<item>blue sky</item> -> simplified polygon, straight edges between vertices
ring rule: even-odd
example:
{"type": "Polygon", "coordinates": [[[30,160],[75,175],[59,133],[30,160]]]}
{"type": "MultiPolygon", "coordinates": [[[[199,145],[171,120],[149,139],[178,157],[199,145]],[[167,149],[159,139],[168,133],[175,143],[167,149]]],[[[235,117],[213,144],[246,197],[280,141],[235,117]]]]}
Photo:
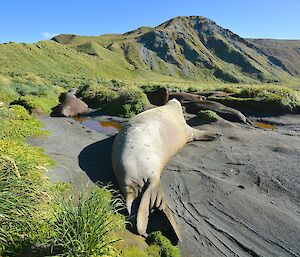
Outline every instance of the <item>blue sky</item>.
{"type": "Polygon", "coordinates": [[[0,0],[0,43],[12,41],[31,43],[46,39],[53,35],[63,33],[85,35],[98,35],[106,33],[123,33],[142,26],[155,26],[174,17],[184,15],[197,15],[204,16],[213,20],[218,24],[233,31],[243,37],[262,38],[300,39],[300,0],[194,0],[154,0],[150,1],[126,0],[80,0],[0,0]]]}

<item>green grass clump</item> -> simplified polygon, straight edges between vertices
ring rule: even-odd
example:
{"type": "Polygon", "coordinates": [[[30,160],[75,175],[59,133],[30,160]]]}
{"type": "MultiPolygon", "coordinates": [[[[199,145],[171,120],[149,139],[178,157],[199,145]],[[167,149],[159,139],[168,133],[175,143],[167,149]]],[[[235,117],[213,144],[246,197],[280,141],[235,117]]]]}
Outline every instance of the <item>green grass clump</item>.
{"type": "Polygon", "coordinates": [[[7,85],[1,85],[0,83],[0,102],[9,103],[10,103],[18,99],[19,98],[19,94],[17,93],[15,89],[7,85]]]}
{"type": "Polygon", "coordinates": [[[241,90],[239,88],[230,86],[225,86],[218,88],[218,91],[227,92],[225,93],[230,93],[239,94],[241,90]]]}
{"type": "Polygon", "coordinates": [[[221,118],[218,115],[218,114],[213,111],[209,110],[202,110],[197,113],[197,117],[201,119],[202,120],[209,122],[214,122],[221,118]]]}
{"type": "Polygon", "coordinates": [[[178,247],[172,245],[169,239],[168,239],[162,235],[162,232],[158,231],[151,233],[147,239],[147,243],[151,245],[155,245],[159,246],[160,250],[159,253],[161,257],[181,257],[180,252],[178,247]]]}
{"type": "Polygon", "coordinates": [[[144,249],[139,248],[138,246],[134,246],[134,245],[126,247],[121,250],[120,256],[123,257],[137,257],[135,256],[144,257],[180,257],[180,253],[178,247],[172,245],[170,241],[159,231],[157,231],[150,234],[146,241],[149,245],[144,249]]]}
{"type": "Polygon", "coordinates": [[[46,170],[53,163],[43,153],[40,149],[26,144],[20,141],[0,140],[0,255],[7,256],[14,256],[23,249],[32,245],[41,243],[46,241],[52,233],[48,222],[53,216],[53,212],[51,207],[51,197],[53,193],[51,186],[48,181],[44,176],[46,170]]]}
{"type": "Polygon", "coordinates": [[[108,85],[104,82],[98,82],[92,81],[80,87],[78,93],[88,105],[92,108],[97,109],[101,108],[106,104],[116,99],[118,96],[117,92],[116,92],[108,85]]]}
{"type": "Polygon", "coordinates": [[[125,92],[122,92],[118,98],[110,103],[106,108],[104,111],[111,115],[115,115],[123,117],[132,117],[137,114],[141,112],[148,101],[147,96],[142,92],[137,90],[133,90],[129,91],[129,90],[125,92]]]}
{"type": "Polygon", "coordinates": [[[148,257],[152,255],[149,255],[146,251],[139,248],[135,246],[129,246],[131,247],[127,247],[121,250],[121,252],[120,256],[123,257],[137,257],[135,256],[144,257],[148,257]]]}
{"type": "Polygon", "coordinates": [[[286,109],[291,111],[299,106],[300,106],[300,94],[299,92],[289,88],[280,87],[276,86],[261,87],[256,87],[252,86],[254,87],[247,87],[242,89],[239,95],[240,97],[247,98],[252,98],[261,101],[263,101],[275,106],[282,107],[282,109],[286,109]]]}
{"type": "Polygon", "coordinates": [[[118,256],[118,252],[112,245],[119,240],[115,235],[115,232],[120,229],[125,229],[125,218],[116,212],[123,207],[119,199],[112,199],[112,195],[111,191],[105,188],[96,188],[89,193],[81,193],[78,200],[73,197],[66,200],[61,200],[59,203],[61,210],[55,214],[55,219],[54,228],[55,236],[53,240],[53,244],[54,248],[59,248],[58,252],[63,256],[118,256]]]}
{"type": "Polygon", "coordinates": [[[28,95],[24,96],[21,96],[17,101],[13,102],[13,104],[17,104],[23,106],[31,113],[33,112],[38,113],[50,113],[52,108],[56,106],[59,103],[58,98],[56,95],[52,96],[41,96],[28,95]]]}
{"type": "Polygon", "coordinates": [[[24,107],[17,105],[9,107],[4,106],[0,108],[0,121],[1,119],[0,128],[0,139],[7,139],[14,140],[23,139],[32,135],[42,133],[41,129],[42,125],[39,121],[30,115],[24,107]]]}
{"type": "Polygon", "coordinates": [[[240,92],[233,97],[231,96],[221,98],[213,97],[208,98],[210,99],[219,102],[229,107],[235,108],[242,111],[247,112],[255,112],[272,114],[281,113],[300,113],[300,92],[291,88],[282,87],[277,85],[253,85],[251,86],[243,86],[240,92]]]}
{"type": "Polygon", "coordinates": [[[158,257],[162,256],[161,254],[161,250],[160,246],[156,245],[152,245],[148,246],[145,250],[143,250],[135,246],[130,246],[123,249],[122,250],[120,256],[123,257],[158,257]]]}

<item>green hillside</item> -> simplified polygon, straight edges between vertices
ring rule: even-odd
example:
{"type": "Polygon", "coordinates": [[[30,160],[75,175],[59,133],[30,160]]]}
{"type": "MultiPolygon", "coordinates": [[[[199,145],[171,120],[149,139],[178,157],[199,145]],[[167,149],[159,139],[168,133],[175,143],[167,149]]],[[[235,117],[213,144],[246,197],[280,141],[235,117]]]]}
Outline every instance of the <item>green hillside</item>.
{"type": "Polygon", "coordinates": [[[1,64],[0,73],[4,75],[14,76],[32,73],[47,79],[52,80],[59,78],[63,78],[67,80],[69,78],[89,78],[100,77],[106,79],[140,79],[148,77],[155,77],[155,74],[148,74],[149,72],[136,71],[133,66],[128,63],[122,56],[103,47],[95,43],[89,43],[75,48],[62,45],[52,41],[42,41],[35,44],[20,44],[10,43],[0,45],[0,60],[1,64]],[[94,54],[86,53],[92,50],[94,54]]]}
{"type": "MultiPolygon", "coordinates": [[[[33,44],[22,44],[10,43],[0,44],[0,102],[15,102],[21,104],[31,111],[38,110],[48,112],[53,105],[57,104],[57,95],[61,92],[72,87],[82,88],[82,94],[101,99],[114,99],[124,92],[125,96],[130,90],[138,91],[142,88],[146,90],[154,86],[164,85],[171,89],[189,91],[198,91],[221,89],[227,87],[242,87],[246,84],[250,85],[257,84],[283,85],[296,89],[300,89],[300,79],[296,76],[299,72],[299,67],[294,64],[289,54],[285,55],[283,49],[280,55],[283,59],[272,55],[280,48],[280,44],[276,43],[276,50],[268,52],[264,47],[258,47],[258,41],[245,40],[232,32],[219,26],[215,22],[200,16],[174,18],[155,27],[142,27],[124,34],[109,34],[98,36],[81,36],[64,34],[56,36],[51,40],[43,41],[33,44]]],[[[292,49],[296,50],[293,44],[292,49]]]]}
{"type": "Polygon", "coordinates": [[[122,57],[137,70],[150,71],[176,79],[178,78],[202,81],[213,81],[218,80],[226,82],[241,83],[259,83],[280,82],[292,80],[292,76],[284,71],[281,66],[271,61],[269,57],[260,51],[252,44],[230,31],[219,26],[211,20],[198,16],[191,16],[189,17],[178,17],[164,23],[154,28],[148,27],[142,27],[136,30],[120,35],[106,35],[91,37],[71,35],[60,35],[53,38],[52,40],[71,47],[87,54],[94,56],[100,56],[97,52],[97,46],[101,46],[122,57]]]}
{"type": "Polygon", "coordinates": [[[234,83],[286,83],[293,84],[297,83],[298,79],[276,62],[272,62],[269,55],[265,54],[255,46],[253,42],[247,41],[230,31],[219,26],[210,20],[199,16],[191,16],[189,17],[177,17],[156,27],[142,27],[124,34],[111,34],[99,36],[82,36],[62,34],[49,41],[42,41],[35,44],[24,44],[8,43],[0,45],[0,74],[7,78],[19,76],[35,75],[49,83],[70,86],[79,85],[84,81],[92,79],[117,79],[133,83],[167,83],[184,84],[229,82],[234,83]]]}

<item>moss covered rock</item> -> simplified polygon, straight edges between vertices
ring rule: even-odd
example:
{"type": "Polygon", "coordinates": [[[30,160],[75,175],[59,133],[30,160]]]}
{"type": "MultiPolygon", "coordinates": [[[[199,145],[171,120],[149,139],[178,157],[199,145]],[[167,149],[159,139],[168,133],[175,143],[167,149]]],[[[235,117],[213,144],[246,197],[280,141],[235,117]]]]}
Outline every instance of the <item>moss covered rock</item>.
{"type": "Polygon", "coordinates": [[[197,117],[205,121],[210,122],[214,122],[216,121],[221,118],[218,115],[218,114],[213,111],[209,110],[202,110],[197,113],[197,117]]]}
{"type": "Polygon", "coordinates": [[[168,238],[164,237],[161,231],[154,231],[156,232],[152,232],[147,239],[147,243],[151,245],[152,246],[159,246],[160,250],[159,251],[160,256],[163,257],[178,257],[182,256],[180,254],[179,248],[175,246],[173,246],[168,238]]]}

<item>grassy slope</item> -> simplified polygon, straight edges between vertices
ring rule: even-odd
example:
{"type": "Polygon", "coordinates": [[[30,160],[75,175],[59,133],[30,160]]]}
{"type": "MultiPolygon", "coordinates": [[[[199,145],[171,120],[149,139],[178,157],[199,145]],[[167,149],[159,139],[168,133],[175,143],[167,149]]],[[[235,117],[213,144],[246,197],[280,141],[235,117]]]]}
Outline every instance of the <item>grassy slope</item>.
{"type": "Polygon", "coordinates": [[[0,73],[9,76],[19,75],[24,76],[27,74],[36,74],[50,81],[58,79],[70,80],[79,79],[88,79],[97,77],[107,79],[121,79],[130,81],[134,80],[174,81],[168,77],[157,74],[150,71],[141,70],[137,70],[131,65],[121,56],[113,52],[98,45],[92,45],[97,55],[91,55],[78,51],[74,48],[62,45],[52,41],[42,41],[35,44],[18,44],[12,43],[0,45],[0,73]]]}
{"type": "MultiPolygon", "coordinates": [[[[107,79],[118,79],[133,84],[142,85],[146,83],[171,85],[178,88],[200,88],[208,85],[212,87],[221,84],[223,80],[246,83],[260,83],[268,81],[280,81],[285,84],[299,86],[299,79],[291,76],[270,62],[266,56],[259,53],[242,39],[233,33],[218,26],[212,21],[198,17],[177,17],[154,28],[148,27],[142,27],[124,34],[112,34],[97,36],[60,35],[49,41],[42,41],[35,44],[21,44],[9,43],[0,45],[0,75],[6,79],[10,79],[17,76],[22,77],[33,74],[39,76],[48,84],[58,85],[64,87],[77,87],[90,80],[107,79]]],[[[0,85],[3,85],[0,77],[0,85]]]]}

